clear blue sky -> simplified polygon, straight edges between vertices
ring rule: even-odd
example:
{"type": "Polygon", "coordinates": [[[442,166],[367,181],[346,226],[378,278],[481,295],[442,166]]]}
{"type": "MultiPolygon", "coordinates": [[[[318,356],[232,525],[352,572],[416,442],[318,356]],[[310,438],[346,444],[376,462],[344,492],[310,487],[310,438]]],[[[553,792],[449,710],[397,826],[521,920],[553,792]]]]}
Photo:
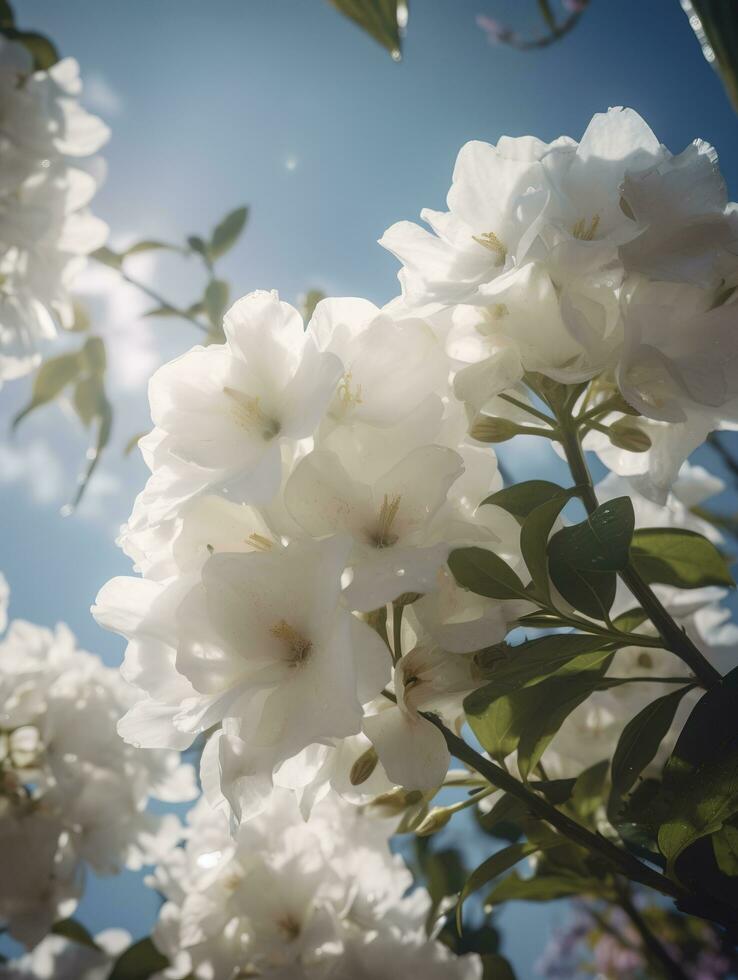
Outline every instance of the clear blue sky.
{"type": "MultiPolygon", "coordinates": [[[[384,303],[396,292],[396,261],[374,243],[386,227],[399,218],[415,218],[423,206],[442,208],[456,152],[466,140],[532,133],[548,140],[564,132],[578,138],[593,113],[614,105],[631,105],[644,115],[662,141],[676,152],[698,135],[716,144],[733,195],[737,190],[738,123],[676,0],[595,0],[571,36],[548,50],[530,53],[490,46],[474,20],[480,12],[518,25],[536,5],[529,0],[413,0],[404,61],[395,65],[383,50],[321,0],[157,0],[117,3],[90,0],[19,0],[15,5],[20,26],[50,34],[64,54],[75,55],[91,84],[90,102],[114,130],[105,152],[109,174],[94,209],[111,224],[113,242],[148,237],[170,238],[208,229],[231,207],[248,202],[252,210],[247,233],[222,266],[237,295],[257,287],[278,289],[290,301],[312,285],[336,295],[356,294],[384,303]]],[[[143,390],[123,369],[142,344],[148,358],[144,372],[198,339],[184,324],[142,322],[130,312],[131,347],[118,321],[114,361],[122,381],[116,386],[117,428],[97,489],[76,515],[62,520],[57,511],[69,496],[84,444],[81,434],[54,407],[31,418],[12,444],[0,440],[0,511],[3,527],[0,564],[12,587],[12,615],[50,625],[63,618],[85,645],[117,664],[123,644],[95,627],[88,610],[101,583],[130,569],[113,543],[114,527],[125,519],[145,476],[141,464],[120,452],[129,437],[147,425],[143,390]]],[[[156,899],[133,875],[91,887],[78,915],[92,930],[116,923],[143,935],[153,921],[156,899]]],[[[508,931],[506,946],[522,979],[531,975],[531,963],[543,947],[552,912],[519,906],[501,917],[508,931]]],[[[165,262],[158,275],[165,291],[185,303],[197,297],[199,270],[165,262]]],[[[28,397],[25,382],[0,391],[0,415],[6,420],[28,397]]],[[[545,459],[514,455],[506,461],[517,475],[541,474],[545,459]]],[[[109,312],[93,302],[99,331],[112,330],[109,312]]]]}

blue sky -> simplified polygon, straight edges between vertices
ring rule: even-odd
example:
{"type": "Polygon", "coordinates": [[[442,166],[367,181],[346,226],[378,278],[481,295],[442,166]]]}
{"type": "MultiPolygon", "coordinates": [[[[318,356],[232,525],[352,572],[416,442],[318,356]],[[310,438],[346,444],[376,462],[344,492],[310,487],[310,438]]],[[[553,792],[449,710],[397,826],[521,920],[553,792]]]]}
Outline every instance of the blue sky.
{"type": "MultiPolygon", "coordinates": [[[[383,50],[322,0],[160,0],[124,4],[85,0],[17,0],[19,26],[48,33],[64,54],[75,55],[89,84],[88,104],[111,124],[113,136],[104,153],[109,173],[94,208],[111,226],[113,244],[151,237],[175,239],[211,228],[227,210],[246,202],[252,210],[244,238],[221,265],[235,296],[254,288],[277,288],[290,302],[314,285],[333,295],[363,295],[382,303],[396,293],[396,261],[375,242],[393,220],[416,217],[422,207],[442,208],[455,156],[464,141],[532,133],[548,140],[564,132],[578,138],[593,113],[617,104],[635,107],[674,152],[698,136],[716,144],[733,195],[738,161],[738,123],[676,0],[596,0],[571,36],[547,50],[529,53],[491,46],[474,21],[479,12],[518,25],[529,19],[534,0],[414,0],[403,62],[395,65],[383,50]]],[[[76,514],[62,519],[58,510],[70,496],[85,442],[73,419],[52,407],[30,418],[14,440],[0,439],[0,511],[4,530],[0,565],[12,587],[11,615],[50,625],[63,618],[84,645],[117,664],[123,644],[94,625],[88,610],[100,585],[113,575],[129,572],[129,562],[114,546],[115,528],[125,519],[145,474],[140,462],[121,453],[130,436],[146,427],[145,382],[158,363],[198,340],[192,329],[178,322],[141,320],[146,305],[130,290],[102,298],[111,283],[99,271],[86,283],[96,328],[108,337],[116,418],[113,442],[89,497],[76,514]]],[[[120,923],[139,935],[149,930],[157,901],[136,876],[93,885],[78,914],[93,929],[120,923]]],[[[506,914],[508,949],[523,978],[543,946],[553,912],[519,907],[506,914]]],[[[184,304],[198,298],[203,278],[194,263],[141,260],[136,271],[184,304]]],[[[548,456],[524,454],[515,446],[505,461],[517,476],[550,474],[548,456]]],[[[29,385],[21,381],[0,391],[0,418],[8,420],[27,398],[29,385]]]]}

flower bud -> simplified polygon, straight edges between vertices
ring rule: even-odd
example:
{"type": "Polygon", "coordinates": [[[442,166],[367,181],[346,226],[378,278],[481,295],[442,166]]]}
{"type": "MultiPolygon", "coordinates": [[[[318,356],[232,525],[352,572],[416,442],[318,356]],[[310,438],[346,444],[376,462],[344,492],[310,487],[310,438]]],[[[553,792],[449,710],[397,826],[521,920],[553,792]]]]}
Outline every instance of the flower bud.
{"type": "Polygon", "coordinates": [[[643,429],[628,419],[620,419],[608,428],[608,433],[611,443],[618,448],[637,453],[648,451],[651,446],[651,439],[643,429]]]}
{"type": "Polygon", "coordinates": [[[355,761],[351,768],[349,778],[351,785],[356,786],[363,784],[371,776],[375,769],[378,761],[378,757],[374,747],[370,747],[360,756],[355,761]]]}
{"type": "Polygon", "coordinates": [[[481,415],[476,419],[471,428],[470,433],[471,438],[481,442],[490,443],[498,443],[506,441],[525,431],[524,427],[508,419],[481,415]]]}
{"type": "Polygon", "coordinates": [[[416,835],[422,837],[429,836],[439,831],[449,823],[454,812],[446,807],[433,807],[426,816],[415,829],[416,835]]]}

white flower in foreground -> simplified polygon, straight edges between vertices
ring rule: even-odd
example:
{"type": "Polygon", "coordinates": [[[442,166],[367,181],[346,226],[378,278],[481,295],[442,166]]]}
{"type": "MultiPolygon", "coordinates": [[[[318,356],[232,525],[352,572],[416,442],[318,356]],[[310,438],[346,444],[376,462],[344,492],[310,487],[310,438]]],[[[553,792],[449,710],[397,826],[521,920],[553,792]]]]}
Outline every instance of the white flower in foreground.
{"type": "Polygon", "coordinates": [[[444,962],[450,971],[463,962],[469,971],[444,974],[477,980],[477,957],[458,960],[425,936],[424,924],[431,900],[422,888],[407,895],[413,879],[400,857],[391,855],[388,844],[393,824],[373,817],[331,795],[315,806],[309,821],[304,822],[292,794],[275,789],[263,813],[230,835],[225,815],[202,801],[189,813],[185,849],[171,853],[149,882],[167,897],[153,938],[174,965],[173,976],[193,975],[197,980],[227,980],[237,974],[290,978],[354,977],[395,975],[375,971],[391,965],[387,958],[394,950],[400,962],[423,967],[444,962]],[[369,973],[346,973],[352,963],[365,966],[369,973]]]}
{"type": "Polygon", "coordinates": [[[177,584],[151,589],[152,584],[123,579],[109,584],[100,595],[94,612],[99,621],[132,636],[123,673],[149,695],[149,701],[135,706],[119,728],[125,737],[144,744],[167,744],[183,748],[198,733],[222,722],[224,730],[216,739],[225,794],[242,815],[259,808],[271,784],[273,769],[314,742],[353,735],[361,729],[362,705],[377,695],[389,677],[389,654],[378,635],[345,608],[340,588],[351,542],[342,535],[323,542],[298,542],[266,552],[213,554],[203,566],[200,579],[189,589],[177,584]],[[237,787],[248,784],[246,798],[241,798],[237,787]]]}
{"type": "Polygon", "coordinates": [[[350,534],[354,542],[349,562],[354,576],[347,592],[347,601],[352,608],[367,611],[375,609],[408,591],[426,592],[434,585],[436,572],[446,561],[450,544],[431,540],[430,531],[434,517],[445,501],[450,487],[463,471],[461,456],[441,446],[418,447],[371,486],[350,477],[336,454],[318,450],[311,453],[298,463],[285,488],[285,504],[294,519],[311,536],[320,537],[341,532],[350,534]]]}
{"type": "Polygon", "coordinates": [[[116,723],[132,702],[132,692],[114,669],[104,667],[98,658],[77,649],[71,633],[62,625],[54,632],[17,620],[0,643],[0,856],[5,870],[0,885],[0,917],[13,936],[31,947],[43,937],[55,919],[72,914],[81,890],[85,864],[103,875],[153,862],[178,840],[178,821],[172,816],[157,817],[145,811],[149,798],[173,801],[192,799],[196,792],[191,766],[182,766],[175,752],[141,752],[126,744],[115,732],[116,723]]]}
{"type": "Polygon", "coordinates": [[[104,244],[108,227],[86,209],[99,184],[99,167],[84,169],[79,161],[97,152],[110,136],[104,122],[86,112],[79,103],[81,87],[77,62],[66,58],[45,71],[33,72],[30,54],[20,44],[2,39],[0,43],[0,152],[3,160],[0,194],[0,382],[29,372],[38,362],[37,343],[54,336],[58,326],[69,329],[74,321],[74,309],[67,289],[89,253],[104,244]]]}
{"type": "Polygon", "coordinates": [[[276,494],[282,478],[282,445],[312,436],[332,399],[343,370],[340,360],[333,354],[320,352],[310,334],[306,334],[299,313],[272,293],[259,290],[239,300],[226,314],[224,322],[226,344],[197,347],[159,369],[150,382],[149,392],[153,422],[164,435],[163,446],[185,475],[190,468],[197,488],[216,487],[226,490],[238,501],[266,503],[276,494]]]}

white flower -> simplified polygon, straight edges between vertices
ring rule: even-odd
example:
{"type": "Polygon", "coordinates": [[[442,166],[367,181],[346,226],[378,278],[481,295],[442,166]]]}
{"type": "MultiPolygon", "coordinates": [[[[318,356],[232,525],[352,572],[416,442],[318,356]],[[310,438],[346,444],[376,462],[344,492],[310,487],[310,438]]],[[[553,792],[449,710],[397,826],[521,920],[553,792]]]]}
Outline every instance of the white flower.
{"type": "Polygon", "coordinates": [[[115,732],[116,723],[132,702],[132,692],[114,669],[104,667],[100,659],[77,649],[72,634],[62,625],[53,632],[18,620],[12,624],[0,646],[0,856],[6,870],[0,890],[0,917],[13,936],[31,947],[47,932],[54,919],[72,914],[81,888],[81,870],[86,864],[104,875],[153,861],[178,839],[177,818],[154,816],[145,810],[149,798],[176,801],[191,799],[195,796],[194,772],[169,751],[142,752],[126,744],[115,732]]]}
{"type": "Polygon", "coordinates": [[[38,363],[37,342],[54,336],[58,326],[69,329],[74,321],[74,309],[67,290],[87,254],[104,244],[108,227],[86,209],[97,188],[102,171],[91,164],[85,170],[79,161],[97,152],[110,136],[103,121],[87,113],[78,102],[81,89],[77,62],[66,58],[45,71],[33,72],[29,54],[20,44],[0,40],[0,151],[3,157],[3,172],[0,181],[0,283],[0,381],[25,374],[38,363]]]}
{"type": "Polygon", "coordinates": [[[424,592],[433,587],[437,570],[446,562],[449,544],[429,541],[429,529],[452,484],[463,472],[461,456],[441,446],[418,447],[371,486],[350,477],[336,454],[319,450],[312,452],[298,463],[285,488],[285,503],[292,516],[305,531],[316,538],[345,531],[354,539],[350,562],[354,577],[347,591],[347,601],[352,608],[367,611],[375,609],[404,592],[424,592]]]}
{"type": "Polygon", "coordinates": [[[157,944],[177,967],[175,976],[193,975],[198,980],[227,980],[238,972],[285,978],[359,977],[364,973],[346,973],[350,964],[365,965],[369,976],[386,975],[381,968],[391,969],[390,952],[395,952],[399,964],[447,970],[442,975],[477,980],[481,964],[476,957],[457,959],[425,935],[424,923],[430,906],[429,897],[422,887],[407,895],[412,879],[400,858],[391,854],[388,845],[392,823],[372,817],[331,794],[314,807],[310,820],[305,823],[291,794],[277,789],[270,795],[264,812],[240,828],[232,838],[224,815],[202,801],[189,813],[185,849],[172,854],[157,870],[149,882],[167,897],[154,936],[157,944]]]}
{"type": "Polygon", "coordinates": [[[376,711],[367,715],[364,720],[364,731],[373,744],[390,780],[408,789],[429,790],[441,786],[451,758],[443,735],[433,723],[422,716],[421,711],[432,711],[452,721],[462,716],[461,704],[463,697],[481,685],[482,681],[471,656],[451,654],[436,647],[419,644],[399,659],[394,668],[394,688],[397,699],[396,706],[378,705],[376,711]]]}
{"type": "Polygon", "coordinates": [[[320,353],[311,336],[304,331],[301,316],[274,293],[256,291],[238,301],[224,317],[225,344],[195,348],[159,369],[151,380],[149,391],[153,422],[164,435],[162,446],[185,473],[192,466],[201,486],[226,488],[238,501],[268,503],[279,488],[282,469],[282,446],[312,435],[329,404],[342,373],[341,361],[331,353],[320,353]]]}

